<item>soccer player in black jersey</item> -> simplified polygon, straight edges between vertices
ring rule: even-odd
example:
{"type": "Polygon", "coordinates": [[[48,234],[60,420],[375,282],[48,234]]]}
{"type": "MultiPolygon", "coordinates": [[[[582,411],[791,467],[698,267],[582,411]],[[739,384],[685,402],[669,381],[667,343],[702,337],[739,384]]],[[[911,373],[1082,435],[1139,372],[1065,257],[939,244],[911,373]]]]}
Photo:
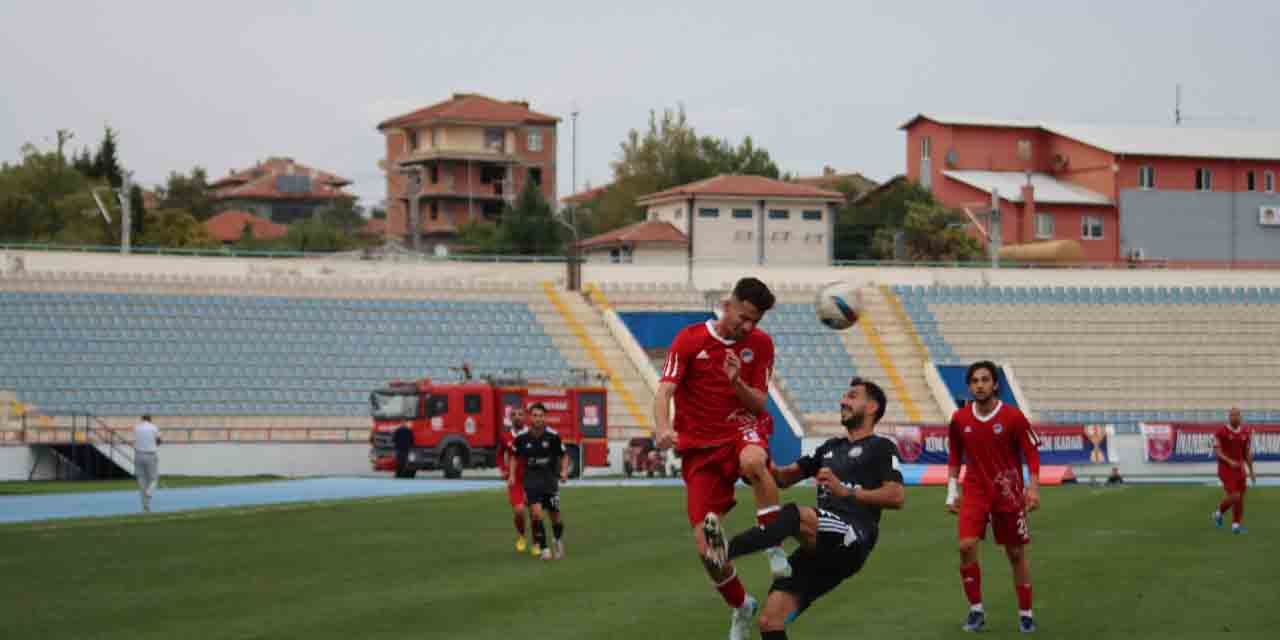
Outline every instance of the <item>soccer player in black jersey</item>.
{"type": "Polygon", "coordinates": [[[779,487],[787,487],[812,476],[817,484],[817,507],[800,506],[791,502],[782,507],[781,516],[767,526],[750,528],[727,542],[721,524],[712,513],[702,524],[709,544],[708,562],[719,563],[776,546],[787,538],[794,538],[801,544],[788,558],[792,570],[790,576],[775,578],[759,621],[762,640],[786,640],[785,626],[816,600],[862,568],[877,541],[881,509],[902,509],[906,498],[895,441],[875,434],[873,429],[885,413],[887,401],[884,391],[874,383],[855,377],[841,400],[841,420],[847,435],[826,440],[811,456],[803,456],[793,464],[773,470],[779,487]]]}

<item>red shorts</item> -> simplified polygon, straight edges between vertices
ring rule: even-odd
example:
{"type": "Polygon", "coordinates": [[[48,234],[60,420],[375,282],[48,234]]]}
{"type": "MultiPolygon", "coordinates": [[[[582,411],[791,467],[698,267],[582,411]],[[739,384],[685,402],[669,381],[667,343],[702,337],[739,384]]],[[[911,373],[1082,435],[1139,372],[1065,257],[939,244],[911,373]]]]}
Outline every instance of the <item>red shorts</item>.
{"type": "Polygon", "coordinates": [[[741,452],[748,446],[762,447],[768,457],[768,441],[755,431],[746,431],[739,440],[714,447],[685,450],[681,452],[683,478],[686,485],[687,512],[691,526],[698,526],[708,513],[725,514],[735,506],[735,484],[742,475],[739,462],[741,452]]]}
{"type": "Polygon", "coordinates": [[[1226,471],[1220,470],[1218,476],[1223,485],[1224,490],[1228,493],[1236,493],[1243,494],[1247,488],[1247,478],[1244,472],[1234,470],[1226,471]]]}
{"type": "Polygon", "coordinates": [[[993,512],[989,505],[980,500],[972,500],[962,497],[958,523],[958,538],[962,540],[972,538],[985,539],[987,526],[990,522],[996,543],[1002,546],[1011,546],[1026,545],[1030,543],[1029,522],[1024,508],[1013,512],[993,512]]]}

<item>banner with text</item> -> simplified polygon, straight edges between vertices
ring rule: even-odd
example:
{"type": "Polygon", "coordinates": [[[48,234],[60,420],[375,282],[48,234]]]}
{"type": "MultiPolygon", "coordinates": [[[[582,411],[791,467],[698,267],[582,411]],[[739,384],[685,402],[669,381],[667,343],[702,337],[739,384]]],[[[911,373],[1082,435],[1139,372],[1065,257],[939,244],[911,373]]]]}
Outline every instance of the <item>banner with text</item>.
{"type": "MultiPolygon", "coordinates": [[[[1102,464],[1109,461],[1109,435],[1114,431],[1106,425],[1033,425],[1033,429],[1039,440],[1039,451],[1042,464],[1049,465],[1082,464],[1102,464]]],[[[948,460],[948,427],[944,425],[898,425],[885,429],[897,442],[903,462],[921,464],[946,464],[948,460]]]]}
{"type": "MultiPolygon", "coordinates": [[[[1141,428],[1145,442],[1145,459],[1149,462],[1184,462],[1207,463],[1217,461],[1213,448],[1215,432],[1223,425],[1218,424],[1162,423],[1142,423],[1141,428]]],[[[1251,443],[1255,461],[1280,461],[1280,425],[1258,425],[1252,424],[1245,427],[1251,431],[1251,443]]]]}

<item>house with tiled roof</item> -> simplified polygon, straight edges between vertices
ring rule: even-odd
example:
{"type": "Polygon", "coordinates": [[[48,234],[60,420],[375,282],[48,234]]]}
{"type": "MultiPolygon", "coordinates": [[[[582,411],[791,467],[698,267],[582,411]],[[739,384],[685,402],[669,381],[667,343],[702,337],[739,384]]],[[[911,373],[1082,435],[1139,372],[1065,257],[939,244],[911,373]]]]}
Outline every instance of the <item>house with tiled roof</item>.
{"type": "Polygon", "coordinates": [[[817,176],[795,178],[794,182],[830,190],[843,191],[847,188],[853,191],[848,197],[851,202],[864,194],[877,188],[878,183],[857,172],[841,172],[830,166],[824,166],[822,174],[817,176]]]}
{"type": "Polygon", "coordinates": [[[578,242],[577,247],[581,256],[588,262],[605,263],[669,264],[679,264],[687,258],[688,238],[684,233],[669,222],[654,220],[643,220],[578,242]]]}
{"type": "Polygon", "coordinates": [[[225,244],[233,244],[241,240],[246,232],[250,233],[252,238],[260,240],[274,240],[285,236],[289,229],[284,225],[275,223],[246,211],[238,210],[225,210],[204,221],[203,225],[212,238],[225,244]]]}
{"type": "Polygon", "coordinates": [[[353,197],[343,189],[350,184],[349,180],[302,164],[289,157],[271,157],[244,170],[233,170],[225,177],[212,183],[209,188],[214,212],[242,211],[276,224],[286,225],[300,219],[308,218],[336,204],[339,200],[353,197]]]}
{"type": "Polygon", "coordinates": [[[560,118],[531,110],[528,102],[516,100],[504,101],[473,93],[455,93],[450,99],[380,122],[376,128],[385,138],[386,155],[381,163],[387,178],[387,235],[412,240],[410,218],[416,206],[418,223],[415,231],[430,251],[435,244],[452,246],[458,227],[469,222],[495,222],[528,181],[538,185],[548,203],[556,203],[556,129],[560,118]]]}
{"type": "Polygon", "coordinates": [[[721,175],[640,197],[636,202],[646,210],[646,221],[667,223],[686,237],[686,259],[706,263],[829,265],[832,258],[835,213],[845,198],[839,191],[758,176],[740,175],[721,175]]]}

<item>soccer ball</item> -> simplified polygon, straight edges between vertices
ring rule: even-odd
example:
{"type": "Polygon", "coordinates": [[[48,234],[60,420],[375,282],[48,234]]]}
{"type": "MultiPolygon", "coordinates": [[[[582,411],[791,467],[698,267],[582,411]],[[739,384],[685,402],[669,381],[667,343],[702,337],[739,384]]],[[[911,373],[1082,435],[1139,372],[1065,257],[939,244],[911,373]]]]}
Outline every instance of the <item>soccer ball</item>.
{"type": "Polygon", "coordinates": [[[815,302],[815,309],[818,319],[826,326],[834,330],[844,330],[850,328],[858,321],[863,309],[863,302],[860,284],[845,282],[836,282],[823,287],[818,293],[815,302]]]}

